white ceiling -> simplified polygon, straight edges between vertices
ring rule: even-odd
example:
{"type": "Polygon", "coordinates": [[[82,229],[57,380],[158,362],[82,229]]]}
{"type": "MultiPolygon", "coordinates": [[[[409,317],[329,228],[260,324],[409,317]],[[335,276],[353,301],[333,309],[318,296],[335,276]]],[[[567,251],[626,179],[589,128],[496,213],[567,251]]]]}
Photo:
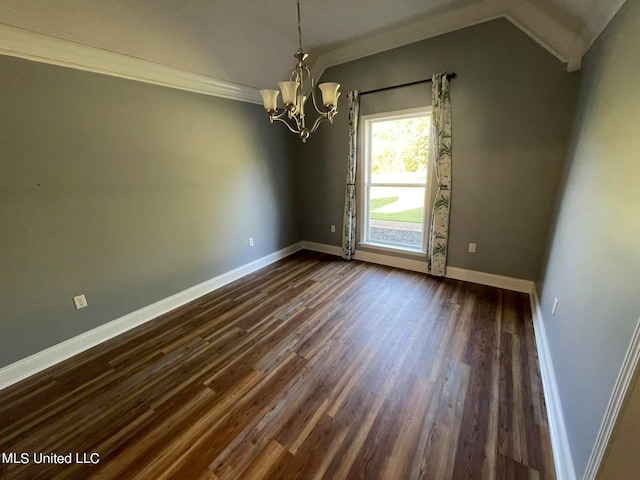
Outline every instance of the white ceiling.
{"type": "MultiPolygon", "coordinates": [[[[0,4],[0,24],[144,60],[217,79],[257,88],[272,88],[275,83],[287,76],[293,66],[293,53],[297,50],[296,0],[3,0],[0,4]]],[[[506,17],[573,70],[579,68],[581,57],[626,0],[301,0],[303,47],[310,52],[314,73],[318,76],[326,67],[499,17],[506,17]]]]}

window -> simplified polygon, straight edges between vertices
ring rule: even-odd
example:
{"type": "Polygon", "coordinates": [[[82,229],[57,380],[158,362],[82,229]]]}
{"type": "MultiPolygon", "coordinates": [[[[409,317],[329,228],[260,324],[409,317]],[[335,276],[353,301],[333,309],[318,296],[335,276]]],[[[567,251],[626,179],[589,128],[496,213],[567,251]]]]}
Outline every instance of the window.
{"type": "Polygon", "coordinates": [[[431,107],[424,107],[417,109],[406,110],[366,116],[362,116],[361,161],[362,181],[360,239],[361,243],[374,246],[417,252],[426,252],[425,224],[427,226],[430,180],[428,173],[430,143],[431,107]]]}

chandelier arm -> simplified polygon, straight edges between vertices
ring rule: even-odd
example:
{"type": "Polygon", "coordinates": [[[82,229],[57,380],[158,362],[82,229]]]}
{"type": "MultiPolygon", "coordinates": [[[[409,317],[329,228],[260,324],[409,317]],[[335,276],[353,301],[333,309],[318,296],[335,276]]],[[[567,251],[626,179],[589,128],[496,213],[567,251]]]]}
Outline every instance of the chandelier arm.
{"type": "Polygon", "coordinates": [[[324,122],[325,121],[329,121],[332,123],[331,118],[330,120],[326,114],[322,114],[322,116],[318,117],[314,123],[313,127],[311,128],[309,132],[310,134],[316,131],[320,124],[324,122]]]}
{"type": "Polygon", "coordinates": [[[303,93],[302,91],[304,84],[302,76],[299,71],[299,69],[296,69],[296,79],[299,84],[296,94],[296,100],[297,108],[294,116],[297,126],[298,130],[304,129],[304,114],[303,93]]]}
{"type": "Polygon", "coordinates": [[[288,111],[285,107],[279,114],[277,110],[274,111],[274,113],[269,115],[271,119],[281,119],[288,111]]]}
{"type": "Polygon", "coordinates": [[[306,72],[308,78],[311,86],[311,90],[313,91],[315,87],[315,83],[309,68],[306,66],[306,62],[303,67],[300,69],[302,70],[305,72],[306,72]]]}
{"type": "Polygon", "coordinates": [[[331,109],[324,110],[318,107],[316,100],[315,89],[314,89],[312,94],[313,102],[314,107],[317,113],[324,116],[328,116],[330,114],[331,110],[331,109]]]}
{"type": "Polygon", "coordinates": [[[313,102],[314,107],[316,111],[317,112],[322,115],[324,115],[328,113],[328,111],[324,111],[319,108],[318,107],[316,97],[316,86],[309,70],[305,65],[305,70],[306,70],[309,76],[311,85],[311,95],[313,102]]]}
{"type": "Polygon", "coordinates": [[[315,109],[319,114],[323,115],[326,113],[324,112],[318,108],[316,100],[315,90],[316,89],[312,90],[312,95],[313,105],[315,109]]]}
{"type": "Polygon", "coordinates": [[[310,90],[313,105],[317,113],[321,115],[328,115],[329,110],[324,111],[318,107],[317,103],[316,94],[316,84],[314,79],[309,69],[305,64],[303,68],[306,72],[310,83],[310,90]]]}
{"type": "Polygon", "coordinates": [[[299,113],[294,113],[294,111],[289,111],[289,113],[288,117],[291,121],[292,118],[295,122],[297,130],[296,132],[297,134],[301,130],[300,115],[299,113]]]}
{"type": "Polygon", "coordinates": [[[281,122],[285,124],[292,133],[298,134],[301,132],[300,131],[293,128],[292,127],[288,122],[280,117],[271,117],[272,119],[273,120],[281,122]]]}
{"type": "Polygon", "coordinates": [[[316,93],[315,89],[313,90],[311,90],[311,98],[313,101],[313,106],[319,114],[323,116],[324,112],[318,108],[318,104],[316,102],[316,93]]]}

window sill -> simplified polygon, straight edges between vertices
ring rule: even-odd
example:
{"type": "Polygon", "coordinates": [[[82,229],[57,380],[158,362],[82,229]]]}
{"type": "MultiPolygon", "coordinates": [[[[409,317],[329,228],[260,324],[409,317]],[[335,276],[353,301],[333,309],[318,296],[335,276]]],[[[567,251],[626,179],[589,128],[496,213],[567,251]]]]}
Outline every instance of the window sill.
{"type": "Polygon", "coordinates": [[[420,258],[424,258],[427,252],[421,249],[417,248],[406,247],[398,246],[394,246],[369,242],[359,242],[358,245],[369,249],[392,253],[396,253],[403,254],[420,258]]]}

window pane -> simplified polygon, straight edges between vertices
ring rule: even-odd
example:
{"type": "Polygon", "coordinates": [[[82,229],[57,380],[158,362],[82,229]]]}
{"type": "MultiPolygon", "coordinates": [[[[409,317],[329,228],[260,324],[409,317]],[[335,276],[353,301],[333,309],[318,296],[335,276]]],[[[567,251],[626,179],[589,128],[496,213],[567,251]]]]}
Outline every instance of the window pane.
{"type": "Polygon", "coordinates": [[[429,146],[430,116],[371,122],[371,183],[426,183],[429,146]]]}
{"type": "Polygon", "coordinates": [[[420,248],[423,246],[423,226],[425,195],[425,187],[371,187],[369,201],[369,241],[420,248]]]}

